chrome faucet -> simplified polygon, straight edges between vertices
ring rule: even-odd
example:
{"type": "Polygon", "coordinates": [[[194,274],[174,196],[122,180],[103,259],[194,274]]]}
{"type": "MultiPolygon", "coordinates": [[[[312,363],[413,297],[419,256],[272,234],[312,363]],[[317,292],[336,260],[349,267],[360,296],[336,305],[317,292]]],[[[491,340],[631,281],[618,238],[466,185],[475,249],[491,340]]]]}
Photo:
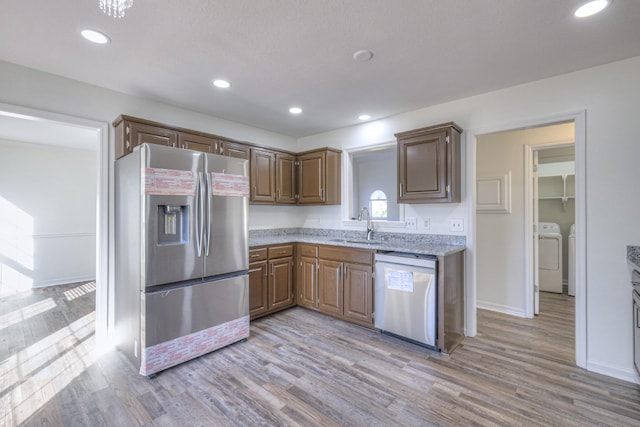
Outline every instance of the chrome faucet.
{"type": "Polygon", "coordinates": [[[373,226],[371,219],[370,214],[367,207],[363,207],[360,211],[359,215],[358,216],[358,221],[362,221],[364,216],[366,215],[367,227],[367,231],[366,240],[369,241],[371,240],[373,231],[374,231],[373,226]]]}

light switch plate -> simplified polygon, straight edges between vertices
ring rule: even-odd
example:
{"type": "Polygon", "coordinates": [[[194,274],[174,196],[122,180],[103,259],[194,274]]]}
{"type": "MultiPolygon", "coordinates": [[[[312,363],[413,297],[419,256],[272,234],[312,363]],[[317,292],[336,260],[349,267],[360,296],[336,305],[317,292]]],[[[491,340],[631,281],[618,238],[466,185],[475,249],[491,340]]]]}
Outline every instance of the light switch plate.
{"type": "Polygon", "coordinates": [[[430,228],[430,218],[423,218],[423,229],[425,230],[429,230],[430,228]]]}
{"type": "Polygon", "coordinates": [[[417,219],[414,217],[407,217],[405,220],[405,228],[410,229],[414,229],[414,231],[417,227],[417,219]]]}

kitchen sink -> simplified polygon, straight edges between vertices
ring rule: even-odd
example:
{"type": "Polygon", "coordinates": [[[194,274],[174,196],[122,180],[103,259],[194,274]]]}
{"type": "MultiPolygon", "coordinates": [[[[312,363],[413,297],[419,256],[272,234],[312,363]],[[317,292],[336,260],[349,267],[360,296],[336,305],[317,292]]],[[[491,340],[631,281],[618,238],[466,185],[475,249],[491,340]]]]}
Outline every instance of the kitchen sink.
{"type": "Polygon", "coordinates": [[[363,240],[343,239],[331,239],[330,241],[334,242],[347,243],[359,244],[374,245],[379,245],[383,243],[384,242],[379,241],[367,240],[363,240]]]}

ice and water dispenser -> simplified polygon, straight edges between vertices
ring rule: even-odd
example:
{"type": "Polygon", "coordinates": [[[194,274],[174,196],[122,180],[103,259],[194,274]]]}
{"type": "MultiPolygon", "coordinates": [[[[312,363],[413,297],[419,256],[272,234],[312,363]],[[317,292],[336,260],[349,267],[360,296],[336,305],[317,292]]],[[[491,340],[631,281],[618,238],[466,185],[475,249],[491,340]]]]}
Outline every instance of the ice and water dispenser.
{"type": "Polygon", "coordinates": [[[185,205],[158,205],[158,228],[157,232],[158,240],[158,244],[162,245],[179,244],[183,244],[188,242],[188,238],[189,206],[185,205]]]}

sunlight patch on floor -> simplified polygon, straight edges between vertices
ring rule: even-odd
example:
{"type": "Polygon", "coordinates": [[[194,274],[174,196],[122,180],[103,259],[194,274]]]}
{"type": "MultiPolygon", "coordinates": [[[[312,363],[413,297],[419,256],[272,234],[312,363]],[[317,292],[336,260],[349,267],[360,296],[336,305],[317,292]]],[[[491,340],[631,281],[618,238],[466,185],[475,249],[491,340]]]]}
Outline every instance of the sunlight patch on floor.
{"type": "Polygon", "coordinates": [[[92,312],[70,324],[0,362],[0,425],[18,425],[26,420],[83,372],[97,360],[100,354],[94,350],[95,312],[92,312]]]}
{"type": "Polygon", "coordinates": [[[56,304],[52,298],[48,298],[29,305],[0,316],[0,330],[4,329],[10,326],[45,312],[56,307],[56,304]]]}
{"type": "Polygon", "coordinates": [[[64,292],[64,296],[70,301],[74,299],[85,295],[92,292],[96,291],[96,282],[88,282],[64,292]]]}

